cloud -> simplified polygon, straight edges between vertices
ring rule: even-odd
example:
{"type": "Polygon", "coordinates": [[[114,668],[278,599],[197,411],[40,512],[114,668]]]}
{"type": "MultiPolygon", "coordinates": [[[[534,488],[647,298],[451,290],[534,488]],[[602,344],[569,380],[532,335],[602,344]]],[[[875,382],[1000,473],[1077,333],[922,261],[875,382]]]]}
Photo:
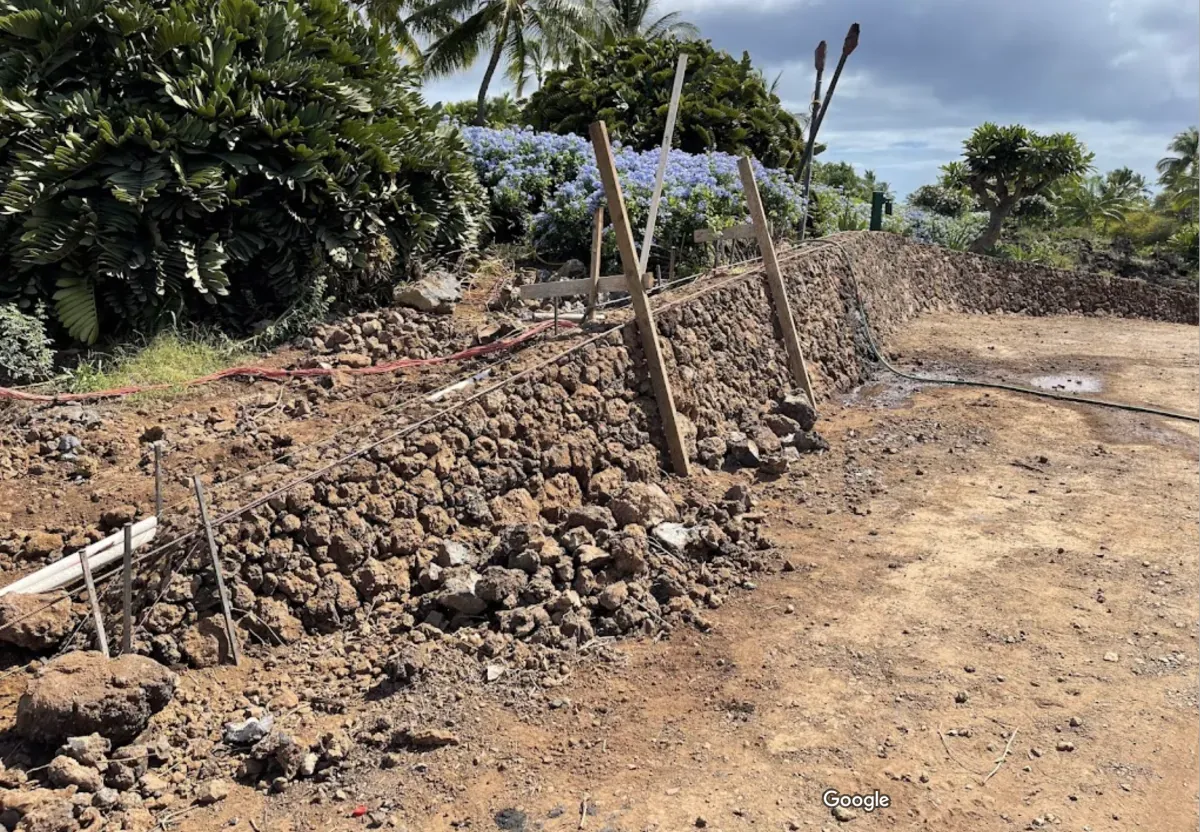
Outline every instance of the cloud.
{"type": "Polygon", "coordinates": [[[684,9],[717,46],[738,54],[745,49],[771,79],[781,71],[780,94],[792,109],[807,109],[813,83],[812,52],[821,36],[829,42],[828,81],[849,22],[858,21],[863,29],[858,50],[850,57],[822,132],[830,147],[827,157],[873,168],[902,194],[935,176],[938,165],[959,155],[963,139],[981,122],[1021,123],[1043,132],[1069,130],[1078,134],[1096,154],[1096,164],[1101,170],[1127,164],[1153,178],[1153,167],[1173,134],[1196,121],[1200,103],[1196,80],[1200,73],[1200,10],[1191,0],[1113,0],[1102,6],[1095,0],[1007,0],[1003,3],[950,0],[812,0],[746,5],[743,0],[675,0],[669,7],[684,9]]]}
{"type": "MultiPolygon", "coordinates": [[[[829,42],[828,82],[848,25],[856,20],[862,27],[860,46],[847,63],[822,133],[830,148],[824,157],[872,168],[902,195],[937,176],[937,166],[959,156],[963,139],[981,122],[1021,123],[1043,132],[1074,131],[1094,151],[1099,169],[1128,165],[1154,179],[1154,166],[1173,134],[1199,121],[1200,9],[1194,0],[781,0],[662,0],[660,12],[680,10],[717,46],[737,56],[746,50],[770,79],[782,71],[779,93],[791,110],[807,110],[813,89],[812,53],[819,38],[829,42]]],[[[429,100],[459,100],[475,96],[483,71],[479,65],[466,74],[427,85],[429,100]]]]}

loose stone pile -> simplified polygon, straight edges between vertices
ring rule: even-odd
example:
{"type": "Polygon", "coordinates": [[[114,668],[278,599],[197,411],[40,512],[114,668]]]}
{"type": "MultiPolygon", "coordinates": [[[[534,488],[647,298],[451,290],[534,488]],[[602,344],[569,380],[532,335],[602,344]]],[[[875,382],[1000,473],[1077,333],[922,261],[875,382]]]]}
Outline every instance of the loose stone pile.
{"type": "Polygon", "coordinates": [[[400,358],[424,359],[454,353],[470,345],[471,335],[446,316],[429,314],[412,308],[396,307],[388,309],[364,312],[338,322],[316,325],[310,335],[297,339],[296,346],[313,354],[304,362],[305,366],[320,366],[325,363],[343,367],[363,367],[400,358]]]}

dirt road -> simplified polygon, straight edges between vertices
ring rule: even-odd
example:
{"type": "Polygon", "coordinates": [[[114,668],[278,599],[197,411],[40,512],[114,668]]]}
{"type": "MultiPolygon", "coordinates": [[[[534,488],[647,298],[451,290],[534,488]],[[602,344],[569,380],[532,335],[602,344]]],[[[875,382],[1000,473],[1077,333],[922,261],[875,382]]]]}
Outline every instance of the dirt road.
{"type": "MultiPolygon", "coordinates": [[[[317,803],[311,784],[266,799],[247,789],[179,821],[183,828],[326,829],[363,829],[368,819],[349,817],[360,803],[391,828],[415,830],[819,830],[823,829],[1024,830],[1185,830],[1197,826],[1197,502],[1197,429],[1193,424],[969,388],[906,386],[884,377],[826,412],[822,430],[833,449],[788,478],[753,481],[758,506],[790,567],[711,611],[712,632],[678,631],[664,641],[617,644],[609,661],[580,664],[564,687],[523,691],[462,680],[423,716],[446,724],[462,744],[363,769],[352,787],[317,803]],[[824,791],[887,795],[889,807],[835,815],[821,801],[824,791]]],[[[1023,383],[1046,374],[1098,382],[1106,397],[1195,412],[1199,391],[1197,330],[1182,326],[1106,320],[941,315],[925,318],[889,340],[904,364],[1023,383]]],[[[718,492],[752,474],[705,474],[702,487],[718,492]]]]}

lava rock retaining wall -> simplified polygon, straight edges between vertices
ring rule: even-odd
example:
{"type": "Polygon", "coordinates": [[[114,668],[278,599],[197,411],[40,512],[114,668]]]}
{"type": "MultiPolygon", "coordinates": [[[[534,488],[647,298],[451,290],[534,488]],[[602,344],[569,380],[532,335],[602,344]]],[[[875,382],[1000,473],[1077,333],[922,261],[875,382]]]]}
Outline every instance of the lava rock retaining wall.
{"type": "MultiPolygon", "coordinates": [[[[662,476],[668,460],[634,322],[500,388],[476,398],[420,432],[389,443],[310,484],[301,485],[217,532],[235,607],[249,612],[242,623],[264,640],[282,642],[347,626],[371,608],[373,621],[395,630],[476,626],[480,651],[495,656],[516,638],[556,648],[638,628],[653,628],[679,617],[703,624],[702,610],[764,563],[762,540],[743,493],[714,504],[689,493],[685,483],[662,476]]],[[[854,267],[874,327],[881,336],[926,310],[1107,314],[1196,323],[1196,298],[1142,283],[1018,265],[917,245],[887,234],[855,233],[789,256],[782,265],[802,342],[823,396],[862,380],[864,341],[848,264],[854,267]]],[[[819,447],[795,401],[762,272],[715,282],[697,295],[661,305],[656,314],[668,368],[691,454],[707,465],[757,463],[759,452],[781,470],[803,450],[819,447]],[[748,440],[756,455],[746,461],[748,440]]],[[[166,662],[215,663],[222,649],[213,588],[202,585],[199,560],[173,579],[145,622],[149,635],[140,647],[166,662]]]]}

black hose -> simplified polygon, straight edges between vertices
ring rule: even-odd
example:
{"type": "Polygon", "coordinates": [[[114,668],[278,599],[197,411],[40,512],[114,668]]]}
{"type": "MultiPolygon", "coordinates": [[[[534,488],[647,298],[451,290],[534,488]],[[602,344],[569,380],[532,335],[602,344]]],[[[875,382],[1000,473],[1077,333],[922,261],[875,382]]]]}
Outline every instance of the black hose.
{"type": "Polygon", "coordinates": [[[845,259],[853,288],[856,305],[863,322],[863,328],[871,351],[882,366],[899,377],[922,383],[968,386],[1009,391],[1050,399],[1104,407],[1199,423],[1200,417],[1152,407],[1077,396],[1004,383],[962,379],[945,379],[919,375],[902,370],[890,363],[875,339],[868,313],[863,302],[852,256],[838,241],[827,238],[810,241],[814,244],[827,244],[838,250],[845,259]]]}

